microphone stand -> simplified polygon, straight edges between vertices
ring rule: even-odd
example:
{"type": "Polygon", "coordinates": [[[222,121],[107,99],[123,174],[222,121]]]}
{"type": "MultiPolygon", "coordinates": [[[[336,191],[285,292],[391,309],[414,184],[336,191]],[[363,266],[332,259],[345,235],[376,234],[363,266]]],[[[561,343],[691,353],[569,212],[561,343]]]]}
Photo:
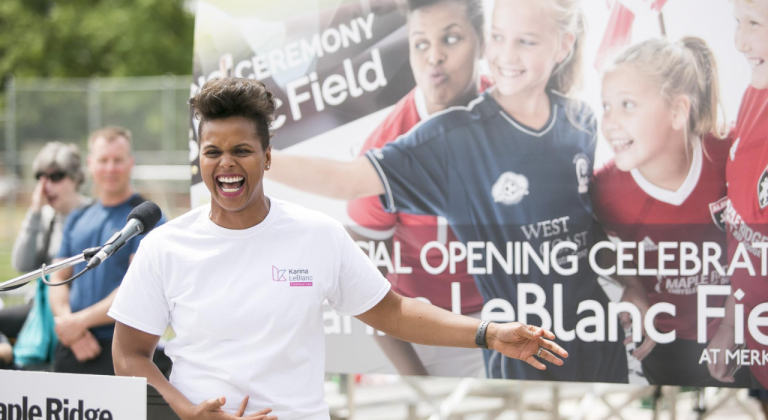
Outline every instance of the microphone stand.
{"type": "MultiPolygon", "coordinates": [[[[46,275],[90,260],[102,247],[93,247],[86,250],[80,254],[50,265],[43,264],[40,269],[25,274],[0,284],[0,292],[12,290],[23,286],[37,278],[42,278],[46,275]]],[[[53,285],[62,285],[68,283],[73,278],[64,282],[53,285]]],[[[81,273],[73,277],[80,276],[81,273]]],[[[47,281],[46,284],[52,285],[47,281]]]]}

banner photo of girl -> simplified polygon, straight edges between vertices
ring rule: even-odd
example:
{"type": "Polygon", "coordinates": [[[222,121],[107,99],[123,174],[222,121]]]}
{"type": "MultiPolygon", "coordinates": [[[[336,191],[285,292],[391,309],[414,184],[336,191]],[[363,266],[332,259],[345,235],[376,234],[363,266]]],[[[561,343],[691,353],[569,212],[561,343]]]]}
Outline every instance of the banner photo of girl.
{"type": "MultiPolygon", "coordinates": [[[[765,388],[768,384],[768,63],[768,0],[421,0],[297,1],[286,7],[276,2],[198,1],[192,94],[211,78],[234,77],[261,80],[278,98],[277,116],[272,126],[272,164],[264,184],[268,195],[319,210],[339,220],[400,294],[424,300],[451,311],[499,323],[517,321],[551,329],[570,357],[562,367],[541,371],[490,350],[431,347],[402,342],[325,308],[326,368],[329,372],[373,373],[536,380],[765,388]]],[[[190,147],[193,207],[210,200],[198,169],[197,122],[192,117],[190,147]]]]}

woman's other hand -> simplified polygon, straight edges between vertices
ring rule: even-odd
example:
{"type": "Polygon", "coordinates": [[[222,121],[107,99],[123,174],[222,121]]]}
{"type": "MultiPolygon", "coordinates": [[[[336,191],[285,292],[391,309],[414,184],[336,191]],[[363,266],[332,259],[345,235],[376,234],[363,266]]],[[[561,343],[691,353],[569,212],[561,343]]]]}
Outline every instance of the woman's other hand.
{"type": "Polygon", "coordinates": [[[277,420],[277,416],[268,416],[272,409],[268,408],[245,416],[245,411],[248,403],[249,397],[245,396],[237,411],[234,415],[223,412],[222,408],[226,403],[226,397],[223,396],[218,398],[206,400],[194,407],[191,414],[183,420],[228,420],[242,418],[256,420],[277,420]]]}
{"type": "Polygon", "coordinates": [[[503,354],[508,357],[521,360],[540,370],[545,370],[546,366],[536,358],[544,360],[558,366],[564,365],[562,358],[568,358],[568,353],[561,347],[552,341],[556,338],[552,332],[535,326],[523,324],[516,322],[502,324],[490,323],[487,338],[488,347],[503,354]]]}

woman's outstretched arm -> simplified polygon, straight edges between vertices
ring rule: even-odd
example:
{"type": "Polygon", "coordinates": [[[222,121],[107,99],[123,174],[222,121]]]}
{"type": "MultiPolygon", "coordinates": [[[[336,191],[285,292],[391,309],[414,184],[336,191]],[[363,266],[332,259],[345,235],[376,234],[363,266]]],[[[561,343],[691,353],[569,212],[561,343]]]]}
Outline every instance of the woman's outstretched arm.
{"type": "MultiPolygon", "coordinates": [[[[380,302],[368,311],[356,316],[359,320],[388,335],[402,340],[424,345],[469,348],[476,348],[475,335],[481,320],[453,313],[416,299],[403,297],[391,290],[380,302]]],[[[568,358],[568,353],[561,347],[552,341],[556,338],[551,332],[537,327],[516,322],[502,324],[490,323],[487,328],[486,343],[488,348],[499,352],[508,357],[521,360],[540,370],[547,369],[542,360],[558,366],[564,365],[562,358],[568,358]]]]}
{"type": "Polygon", "coordinates": [[[293,155],[273,150],[271,168],[265,173],[267,178],[293,188],[334,199],[349,200],[365,196],[380,195],[384,193],[384,187],[375,169],[367,157],[361,156],[351,161],[342,161],[313,157],[293,155]]]}

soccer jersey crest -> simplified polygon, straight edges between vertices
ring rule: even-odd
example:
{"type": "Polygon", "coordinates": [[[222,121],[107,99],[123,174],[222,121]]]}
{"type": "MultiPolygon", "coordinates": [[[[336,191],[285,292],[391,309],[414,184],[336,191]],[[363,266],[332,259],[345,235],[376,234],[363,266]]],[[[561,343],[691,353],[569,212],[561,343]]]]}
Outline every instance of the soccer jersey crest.
{"type": "Polygon", "coordinates": [[[761,175],[758,181],[758,202],[761,210],[768,207],[768,168],[767,166],[761,175]]]}
{"type": "Polygon", "coordinates": [[[499,178],[493,186],[491,191],[494,202],[509,205],[514,205],[519,203],[529,193],[528,189],[529,183],[528,179],[523,175],[516,174],[512,172],[504,172],[499,178]]]}
{"type": "Polygon", "coordinates": [[[587,193],[590,179],[589,160],[587,156],[579,152],[574,158],[573,163],[575,164],[575,168],[578,181],[578,191],[580,194],[587,193]]]}
{"type": "Polygon", "coordinates": [[[720,230],[725,232],[727,223],[726,220],[725,212],[728,205],[728,201],[727,197],[724,197],[719,200],[713,203],[709,203],[709,209],[714,223],[720,230]]]}

